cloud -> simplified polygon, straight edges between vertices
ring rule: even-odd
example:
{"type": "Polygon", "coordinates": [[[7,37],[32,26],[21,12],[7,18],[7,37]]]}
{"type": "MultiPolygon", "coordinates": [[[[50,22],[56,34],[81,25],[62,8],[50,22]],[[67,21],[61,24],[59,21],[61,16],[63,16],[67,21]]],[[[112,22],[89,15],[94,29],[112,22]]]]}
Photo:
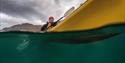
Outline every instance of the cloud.
{"type": "MultiPolygon", "coordinates": [[[[46,16],[41,13],[37,12],[38,11],[32,8],[35,8],[31,5],[33,5],[32,1],[31,3],[30,0],[0,0],[1,4],[0,5],[0,12],[2,12],[13,16],[24,17],[22,18],[32,19],[30,20],[35,19],[33,17],[39,18],[41,15],[41,19],[43,15],[44,16],[46,16]]],[[[36,0],[34,0],[34,1],[35,1],[36,0]]],[[[43,17],[43,18],[44,18],[45,17],[43,17]]]]}
{"type": "Polygon", "coordinates": [[[0,0],[0,24],[2,27],[0,28],[11,26],[15,24],[27,22],[29,23],[38,24],[45,23],[48,19],[49,16],[53,16],[57,19],[56,20],[60,18],[67,10],[73,6],[74,6],[78,7],[81,2],[83,2],[83,0],[0,0]]]}
{"type": "Polygon", "coordinates": [[[29,23],[33,24],[40,25],[42,24],[40,20],[32,21],[30,21],[27,19],[16,17],[10,16],[4,13],[0,13],[1,18],[0,16],[1,21],[0,22],[0,27],[1,25],[0,29],[7,27],[9,27],[13,25],[24,23],[29,23]]]}

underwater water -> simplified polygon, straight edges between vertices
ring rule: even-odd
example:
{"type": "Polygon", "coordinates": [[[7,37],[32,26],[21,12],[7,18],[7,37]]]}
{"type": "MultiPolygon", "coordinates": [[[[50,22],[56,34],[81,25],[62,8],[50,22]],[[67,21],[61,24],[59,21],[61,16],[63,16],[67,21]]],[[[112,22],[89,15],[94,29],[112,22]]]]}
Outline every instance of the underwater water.
{"type": "Polygon", "coordinates": [[[0,35],[0,63],[125,63],[125,24],[121,25],[104,27],[99,29],[86,31],[82,31],[66,32],[62,32],[44,33],[37,33],[19,32],[1,32],[0,35]]]}

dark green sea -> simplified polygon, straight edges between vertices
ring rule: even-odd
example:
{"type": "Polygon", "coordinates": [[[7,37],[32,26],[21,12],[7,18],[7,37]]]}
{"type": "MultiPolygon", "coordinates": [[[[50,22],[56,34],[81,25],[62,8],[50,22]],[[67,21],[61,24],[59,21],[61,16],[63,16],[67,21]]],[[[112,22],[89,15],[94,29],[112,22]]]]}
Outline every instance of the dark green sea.
{"type": "Polygon", "coordinates": [[[121,24],[123,25],[116,25],[103,27],[98,29],[83,31],[62,32],[43,33],[39,33],[23,32],[1,32],[0,35],[0,63],[125,63],[125,24],[121,24]]]}

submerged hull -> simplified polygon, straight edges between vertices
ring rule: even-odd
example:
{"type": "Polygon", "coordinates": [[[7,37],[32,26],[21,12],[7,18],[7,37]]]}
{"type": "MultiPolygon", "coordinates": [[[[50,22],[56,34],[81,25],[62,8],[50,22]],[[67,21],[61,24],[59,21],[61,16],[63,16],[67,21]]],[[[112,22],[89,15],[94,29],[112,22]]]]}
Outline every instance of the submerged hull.
{"type": "Polygon", "coordinates": [[[125,63],[125,25],[119,25],[117,26],[111,26],[93,30],[85,31],[66,32],[52,33],[37,33],[19,32],[4,32],[0,33],[0,63],[125,63]]]}

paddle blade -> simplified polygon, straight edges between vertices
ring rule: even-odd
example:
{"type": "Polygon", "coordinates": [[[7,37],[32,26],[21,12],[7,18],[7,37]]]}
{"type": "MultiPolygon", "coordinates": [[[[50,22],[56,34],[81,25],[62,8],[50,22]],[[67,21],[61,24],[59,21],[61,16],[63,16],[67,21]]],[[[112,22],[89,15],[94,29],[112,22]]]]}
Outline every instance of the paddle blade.
{"type": "Polygon", "coordinates": [[[64,17],[68,16],[70,14],[74,11],[75,7],[71,7],[64,15],[64,17]]]}

